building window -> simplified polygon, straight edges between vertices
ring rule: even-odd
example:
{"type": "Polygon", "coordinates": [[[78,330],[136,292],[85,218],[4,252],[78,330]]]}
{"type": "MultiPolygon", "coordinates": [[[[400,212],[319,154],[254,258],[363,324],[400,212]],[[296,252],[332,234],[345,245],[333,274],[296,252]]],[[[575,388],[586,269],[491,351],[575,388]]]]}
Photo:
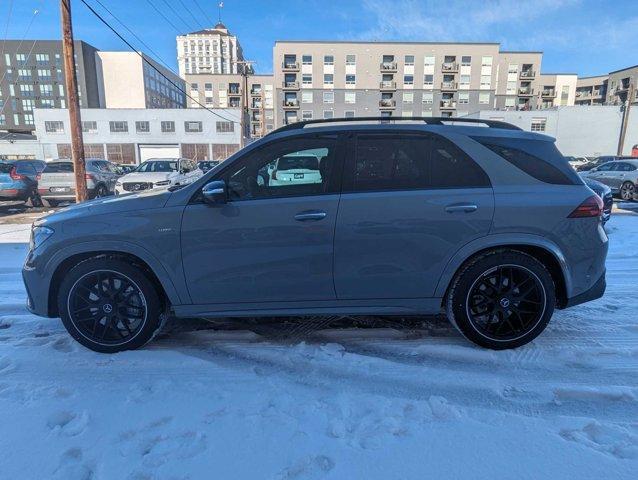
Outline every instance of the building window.
{"type": "Polygon", "coordinates": [[[493,63],[493,57],[489,56],[483,56],[482,59],[482,66],[489,66],[491,67],[493,63]]]}
{"type": "Polygon", "coordinates": [[[62,121],[45,121],[45,131],[48,133],[64,133],[64,125],[62,121]]]}
{"type": "Polygon", "coordinates": [[[97,122],[95,121],[82,121],[82,132],[85,133],[97,133],[97,122]]]}
{"type": "Polygon", "coordinates": [[[330,55],[325,55],[324,58],[324,65],[334,65],[334,56],[330,55]]]}
{"type": "MultiPolygon", "coordinates": [[[[217,121],[216,124],[216,132],[219,133],[230,133],[234,132],[234,122],[230,121],[217,121]]],[[[197,122],[200,124],[200,132],[201,130],[201,122],[197,122]]]]}
{"type": "Polygon", "coordinates": [[[458,99],[458,103],[461,104],[469,104],[469,92],[459,92],[458,99]]]}
{"type": "Polygon", "coordinates": [[[461,66],[471,66],[471,56],[462,56],[461,59],[461,66]]]}
{"type": "MultiPolygon", "coordinates": [[[[302,91],[301,99],[302,103],[313,103],[313,92],[311,91],[304,91],[303,93],[302,91]]],[[[327,93],[329,92],[324,92],[327,93]]]]}
{"type": "Polygon", "coordinates": [[[347,56],[346,54],[346,65],[356,65],[356,55],[352,54],[348,54],[347,56]]]}
{"type": "Polygon", "coordinates": [[[429,92],[424,92],[423,95],[422,103],[428,105],[433,104],[433,93],[429,92]]]}
{"type": "Polygon", "coordinates": [[[150,122],[148,121],[136,121],[135,124],[137,133],[150,133],[150,122]]]}
{"type": "Polygon", "coordinates": [[[312,65],[312,55],[303,55],[302,58],[302,64],[305,65],[312,65]]]}
{"type": "Polygon", "coordinates": [[[355,111],[353,110],[346,110],[344,113],[344,117],[347,118],[354,118],[355,116],[355,111]]]}
{"type": "Polygon", "coordinates": [[[515,98],[513,97],[506,97],[505,100],[505,107],[510,108],[516,107],[515,106],[515,98]]]}
{"type": "Polygon", "coordinates": [[[25,112],[24,117],[24,123],[27,125],[34,125],[34,119],[33,114],[26,114],[25,112]]]}
{"type": "Polygon", "coordinates": [[[121,144],[123,143],[117,143],[115,144],[106,144],[107,159],[112,162],[120,164],[126,164],[130,165],[136,163],[135,154],[135,144],[131,143],[121,144]]]}
{"type": "Polygon", "coordinates": [[[412,75],[404,75],[403,81],[404,85],[413,85],[414,81],[414,76],[412,75]]]}
{"type": "Polygon", "coordinates": [[[481,75],[480,86],[481,89],[489,89],[491,86],[491,75],[481,75]]]}
{"type": "Polygon", "coordinates": [[[209,144],[187,144],[181,143],[181,156],[195,161],[203,161],[209,159],[209,144]]]}
{"type": "Polygon", "coordinates": [[[356,81],[356,75],[352,74],[347,74],[346,77],[345,81],[346,85],[355,85],[356,81]]]}
{"type": "Polygon", "coordinates": [[[324,74],[324,85],[333,85],[334,83],[333,77],[334,78],[333,74],[324,74]]]}
{"type": "Polygon", "coordinates": [[[506,84],[506,94],[508,94],[515,95],[517,91],[517,82],[515,81],[508,81],[506,84]]]}
{"type": "MultiPolygon", "coordinates": [[[[239,145],[235,144],[213,144],[212,148],[213,156],[212,160],[222,161],[224,160],[239,150],[239,145]]],[[[272,128],[272,124],[270,127],[272,128]]]]}
{"type": "Polygon", "coordinates": [[[302,77],[302,84],[304,85],[311,86],[312,84],[312,75],[310,74],[303,74],[302,77]]]}
{"type": "Polygon", "coordinates": [[[490,100],[490,94],[487,92],[482,92],[480,93],[479,94],[479,104],[489,104],[490,100]]]}
{"type": "Polygon", "coordinates": [[[173,121],[161,121],[161,132],[164,133],[174,133],[175,131],[175,122],[173,121]]]}
{"type": "Polygon", "coordinates": [[[403,95],[403,103],[406,104],[411,104],[413,103],[414,93],[412,92],[404,92],[403,95]]]}
{"type": "Polygon", "coordinates": [[[28,85],[20,84],[19,87],[21,96],[28,97],[34,96],[34,92],[33,85],[28,85]]]}
{"type": "Polygon", "coordinates": [[[433,86],[433,75],[431,74],[427,74],[425,75],[424,76],[424,86],[426,87],[430,86],[429,87],[433,86]]]}
{"type": "Polygon", "coordinates": [[[302,120],[312,120],[313,116],[313,112],[309,110],[305,110],[303,111],[302,112],[302,120]]]}
{"type": "Polygon", "coordinates": [[[518,71],[518,64],[509,64],[508,67],[508,73],[511,73],[516,74],[518,71]]]}
{"type": "Polygon", "coordinates": [[[344,103],[349,104],[355,104],[356,102],[356,92],[345,92],[344,97],[344,103]]]}
{"type": "Polygon", "coordinates": [[[110,121],[109,124],[109,128],[111,133],[127,133],[128,131],[128,122],[124,121],[110,121]]]}
{"type": "Polygon", "coordinates": [[[323,92],[323,103],[327,103],[329,104],[334,103],[334,93],[333,91],[329,91],[327,92],[323,92]]]}
{"type": "Polygon", "coordinates": [[[213,90],[212,83],[205,83],[204,85],[206,93],[207,92],[212,92],[213,90]]]}
{"type": "Polygon", "coordinates": [[[404,60],[405,67],[406,66],[414,66],[414,55],[405,55],[404,60]]]}
{"type": "Polygon", "coordinates": [[[323,118],[326,119],[330,119],[334,118],[334,112],[331,110],[324,110],[323,113],[323,118]]]}
{"type": "Polygon", "coordinates": [[[470,75],[460,75],[460,85],[463,86],[469,86],[470,84],[470,75]]]}
{"type": "Polygon", "coordinates": [[[546,118],[532,118],[531,125],[531,131],[534,132],[545,132],[546,130],[546,118]]]}
{"type": "Polygon", "coordinates": [[[103,144],[84,144],[85,152],[85,158],[94,158],[105,159],[104,148],[103,144]]]}
{"type": "Polygon", "coordinates": [[[35,104],[34,100],[30,99],[23,99],[22,102],[22,109],[25,111],[32,111],[35,105],[35,104]]]}
{"type": "Polygon", "coordinates": [[[202,131],[202,122],[200,121],[185,121],[184,124],[184,128],[186,133],[201,133],[202,131]]]}
{"type": "Polygon", "coordinates": [[[40,103],[40,107],[43,108],[55,108],[54,100],[50,99],[42,99],[40,103]]]}
{"type": "Polygon", "coordinates": [[[434,66],[435,64],[435,56],[425,56],[424,59],[424,66],[434,66]]]}

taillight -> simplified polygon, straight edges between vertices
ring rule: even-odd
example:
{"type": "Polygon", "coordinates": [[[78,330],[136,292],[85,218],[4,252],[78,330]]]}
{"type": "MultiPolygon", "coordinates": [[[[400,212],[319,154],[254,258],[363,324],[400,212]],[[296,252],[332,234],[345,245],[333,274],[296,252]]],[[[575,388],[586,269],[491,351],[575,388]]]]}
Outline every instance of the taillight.
{"type": "Polygon", "coordinates": [[[16,166],[12,167],[9,174],[11,179],[14,180],[24,180],[25,178],[25,176],[21,174],[18,174],[16,170],[16,166]]]}
{"type": "Polygon", "coordinates": [[[602,215],[603,211],[603,201],[598,195],[594,195],[589,197],[585,200],[574,210],[570,214],[567,218],[578,218],[597,217],[602,215]]]}
{"type": "Polygon", "coordinates": [[[88,180],[93,180],[95,179],[94,175],[87,173],[85,175],[85,179],[88,180]]]}
{"type": "Polygon", "coordinates": [[[273,180],[277,180],[277,170],[273,170],[271,174],[271,179],[273,180]]]}
{"type": "Polygon", "coordinates": [[[39,181],[41,180],[41,173],[38,173],[36,176],[36,180],[39,181]]]}

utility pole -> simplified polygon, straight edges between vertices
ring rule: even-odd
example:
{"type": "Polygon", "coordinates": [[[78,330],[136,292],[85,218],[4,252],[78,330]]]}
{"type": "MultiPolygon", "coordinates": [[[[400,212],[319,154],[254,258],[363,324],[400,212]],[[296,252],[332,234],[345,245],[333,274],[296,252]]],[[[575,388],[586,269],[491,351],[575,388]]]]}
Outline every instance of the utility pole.
{"type": "Polygon", "coordinates": [[[85,171],[85,157],[81,125],[81,121],[76,72],[71,14],[71,0],[60,0],[63,52],[65,76],[70,124],[72,159],[74,165],[76,202],[81,202],[87,200],[87,191],[85,171]]]}
{"type": "Polygon", "coordinates": [[[248,116],[248,77],[252,70],[252,65],[256,62],[247,60],[234,61],[233,63],[237,64],[240,69],[240,73],[243,79],[242,92],[242,112],[240,120],[240,127],[241,133],[240,144],[240,148],[245,147],[245,140],[248,136],[250,130],[246,128],[246,119],[248,116]]]}
{"type": "Polygon", "coordinates": [[[628,90],[626,103],[623,107],[623,112],[620,135],[619,138],[617,153],[618,156],[622,156],[623,152],[627,128],[628,128],[629,116],[634,95],[635,86],[632,81],[629,85],[628,90]]]}

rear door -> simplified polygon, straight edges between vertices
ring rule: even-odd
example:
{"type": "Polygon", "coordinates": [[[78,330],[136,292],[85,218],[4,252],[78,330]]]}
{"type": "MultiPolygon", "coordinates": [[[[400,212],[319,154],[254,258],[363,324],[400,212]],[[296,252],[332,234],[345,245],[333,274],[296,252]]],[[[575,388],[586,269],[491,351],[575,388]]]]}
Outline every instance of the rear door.
{"type": "Polygon", "coordinates": [[[409,134],[392,132],[385,134],[361,134],[352,138],[348,150],[345,167],[344,182],[335,235],[335,287],[338,299],[420,298],[433,296],[441,273],[451,256],[463,245],[489,232],[494,208],[493,192],[487,175],[470,157],[449,141],[437,135],[419,133],[409,134]]]}
{"type": "Polygon", "coordinates": [[[592,178],[611,187],[613,180],[613,176],[618,172],[615,172],[617,166],[617,162],[609,162],[603,164],[598,167],[595,172],[590,173],[590,178],[592,178]]]}

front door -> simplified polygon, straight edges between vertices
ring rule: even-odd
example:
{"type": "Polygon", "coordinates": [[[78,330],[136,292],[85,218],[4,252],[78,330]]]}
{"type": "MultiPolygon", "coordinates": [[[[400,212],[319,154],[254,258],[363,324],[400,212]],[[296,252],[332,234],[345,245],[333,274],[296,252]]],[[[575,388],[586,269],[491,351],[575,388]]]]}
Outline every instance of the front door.
{"type": "Polygon", "coordinates": [[[494,210],[493,193],[488,176],[471,158],[449,141],[436,134],[360,134],[349,144],[344,173],[344,181],[335,236],[335,286],[338,299],[424,298],[433,296],[442,271],[453,254],[465,244],[488,233],[494,210]]]}
{"type": "Polygon", "coordinates": [[[342,151],[337,136],[306,135],[276,141],[253,150],[218,173],[214,179],[225,179],[228,190],[228,203],[222,206],[211,206],[196,198],[185,209],[182,225],[181,240],[184,272],[193,304],[335,300],[333,269],[333,250],[334,230],[338,209],[342,151]]]}

